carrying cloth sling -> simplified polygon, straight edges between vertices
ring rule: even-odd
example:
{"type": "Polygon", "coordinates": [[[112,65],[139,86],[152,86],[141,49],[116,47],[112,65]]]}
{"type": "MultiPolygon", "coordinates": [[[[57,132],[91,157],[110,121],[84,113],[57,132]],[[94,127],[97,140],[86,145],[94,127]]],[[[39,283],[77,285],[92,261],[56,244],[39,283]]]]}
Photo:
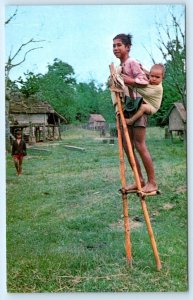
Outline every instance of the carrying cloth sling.
{"type": "MultiPolygon", "coordinates": [[[[125,86],[123,79],[119,73],[114,72],[109,79],[108,82],[109,87],[112,92],[117,92],[125,94],[125,95],[122,100],[122,102],[124,102],[123,106],[123,110],[126,114],[128,113],[132,113],[136,112],[139,108],[142,102],[143,102],[143,98],[141,97],[135,97],[134,94],[133,90],[125,86]],[[128,93],[129,91],[129,95],[127,95],[128,93]]],[[[116,99],[115,101],[114,96],[112,93],[112,100],[114,105],[116,105],[116,99]]]]}
{"type": "Polygon", "coordinates": [[[143,102],[143,98],[141,97],[132,98],[128,96],[125,96],[125,99],[124,112],[132,113],[136,112],[139,108],[142,102],[143,102]]]}

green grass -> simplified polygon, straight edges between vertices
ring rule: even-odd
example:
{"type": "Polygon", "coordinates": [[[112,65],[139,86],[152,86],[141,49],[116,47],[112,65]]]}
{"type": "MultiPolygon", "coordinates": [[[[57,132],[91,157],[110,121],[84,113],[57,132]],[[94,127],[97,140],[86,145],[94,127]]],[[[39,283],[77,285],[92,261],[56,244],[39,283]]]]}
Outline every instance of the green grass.
{"type": "MultiPolygon", "coordinates": [[[[162,270],[158,273],[156,266],[141,208],[139,198],[132,194],[128,199],[131,224],[131,236],[133,263],[132,269],[127,263],[125,254],[122,203],[121,196],[118,192],[120,185],[118,145],[103,144],[97,132],[82,130],[64,132],[63,141],[35,146],[49,151],[41,151],[28,149],[28,154],[23,165],[24,171],[21,177],[16,176],[11,156],[7,156],[7,284],[9,292],[139,292],[161,292],[172,291],[180,292],[188,290],[187,267],[187,206],[186,183],[186,150],[182,141],[176,139],[172,142],[164,139],[164,130],[157,128],[148,128],[147,137],[147,144],[153,158],[158,183],[162,194],[159,196],[147,198],[147,204],[156,241],[162,264],[162,270]],[[84,147],[85,151],[67,150],[65,144],[84,147]],[[137,216],[140,221],[135,221],[137,216]]],[[[127,181],[132,181],[131,169],[127,163],[127,181]]]]}

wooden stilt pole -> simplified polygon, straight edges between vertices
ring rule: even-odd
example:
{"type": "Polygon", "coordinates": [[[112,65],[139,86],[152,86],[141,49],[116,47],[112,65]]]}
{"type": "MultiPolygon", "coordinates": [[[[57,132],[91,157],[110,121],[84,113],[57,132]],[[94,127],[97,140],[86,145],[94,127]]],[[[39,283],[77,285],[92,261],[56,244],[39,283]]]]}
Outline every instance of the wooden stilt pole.
{"type": "Polygon", "coordinates": [[[160,271],[162,267],[158,252],[156,242],[154,236],[153,231],[150,220],[148,212],[147,207],[144,196],[140,196],[141,204],[147,228],[151,244],[154,255],[155,260],[158,272],[159,271],[160,271]]]}
{"type": "MultiPolygon", "coordinates": [[[[125,138],[126,140],[127,149],[129,154],[131,167],[133,171],[133,173],[137,187],[138,191],[141,191],[141,184],[136,164],[130,139],[129,134],[127,129],[127,125],[125,120],[120,99],[119,92],[114,92],[115,94],[118,111],[121,121],[125,138]]],[[[161,270],[161,263],[158,252],[157,247],[152,228],[147,208],[145,200],[145,196],[142,196],[139,192],[139,195],[144,216],[151,244],[154,256],[156,262],[157,270],[161,270]]],[[[110,68],[111,74],[115,74],[114,65],[112,64],[111,63],[110,68]]],[[[118,127],[120,128],[120,123],[118,127]]],[[[127,196],[126,199],[127,201],[127,196]]]]}
{"type": "MultiPolygon", "coordinates": [[[[118,93],[116,93],[116,95],[118,106],[118,111],[119,111],[122,124],[125,137],[129,155],[130,155],[131,166],[133,171],[137,187],[140,192],[141,189],[141,183],[139,177],[137,168],[130,139],[128,132],[127,127],[124,116],[122,110],[121,102],[118,93]]],[[[155,259],[157,268],[157,270],[161,270],[161,263],[160,261],[156,243],[155,240],[148,212],[145,200],[145,196],[139,195],[144,216],[148,232],[150,239],[151,244],[155,259]]]]}
{"type": "MultiPolygon", "coordinates": [[[[131,249],[130,234],[130,230],[129,217],[128,210],[127,195],[126,193],[122,193],[123,209],[124,220],[125,236],[125,242],[126,254],[128,261],[129,265],[132,266],[132,258],[131,249]]],[[[119,117],[117,114],[116,119],[117,123],[118,139],[119,150],[120,162],[120,173],[122,190],[125,190],[126,186],[125,169],[124,156],[122,138],[121,134],[119,117]]]]}
{"type": "MultiPolygon", "coordinates": [[[[116,97],[117,101],[118,109],[120,116],[126,141],[127,146],[130,159],[131,166],[133,171],[136,184],[139,191],[141,190],[141,183],[139,177],[137,168],[135,160],[131,143],[127,128],[127,127],[123,113],[120,99],[118,93],[116,93],[116,97]]],[[[157,270],[161,270],[161,263],[158,252],[157,247],[152,228],[147,208],[145,200],[145,196],[143,196],[139,194],[140,199],[145,221],[150,239],[151,244],[155,259],[157,268],[157,270]]]]}

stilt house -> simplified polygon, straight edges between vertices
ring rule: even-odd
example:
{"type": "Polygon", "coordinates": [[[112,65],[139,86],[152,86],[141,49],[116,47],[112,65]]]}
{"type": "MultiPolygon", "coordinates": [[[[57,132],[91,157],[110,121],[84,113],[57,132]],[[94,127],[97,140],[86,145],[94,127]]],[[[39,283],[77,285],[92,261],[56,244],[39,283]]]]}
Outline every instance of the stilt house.
{"type": "Polygon", "coordinates": [[[88,123],[88,127],[89,129],[98,130],[104,130],[105,128],[106,122],[103,116],[99,114],[90,114],[89,120],[88,123]]]}
{"type": "Polygon", "coordinates": [[[19,128],[21,129],[25,138],[27,142],[31,143],[35,143],[41,141],[60,139],[60,123],[66,123],[65,118],[55,111],[51,106],[51,105],[46,102],[38,101],[34,101],[34,99],[25,99],[23,95],[20,94],[10,99],[10,128],[11,134],[15,135],[15,131],[19,128]]]}
{"type": "Polygon", "coordinates": [[[168,131],[171,136],[172,136],[172,132],[176,132],[179,135],[186,135],[186,111],[184,106],[183,103],[179,102],[174,102],[168,111],[165,117],[162,122],[163,125],[168,125],[168,131]]]}

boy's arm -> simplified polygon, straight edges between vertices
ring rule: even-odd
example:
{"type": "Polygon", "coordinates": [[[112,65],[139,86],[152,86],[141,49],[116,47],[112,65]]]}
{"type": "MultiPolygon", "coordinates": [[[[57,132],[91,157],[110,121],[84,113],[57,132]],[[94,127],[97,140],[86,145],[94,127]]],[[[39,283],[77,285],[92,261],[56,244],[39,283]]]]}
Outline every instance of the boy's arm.
{"type": "Polygon", "coordinates": [[[26,152],[27,148],[26,150],[26,144],[24,140],[23,142],[23,152],[24,156],[27,155],[27,150],[26,152]]]}
{"type": "MultiPolygon", "coordinates": [[[[147,85],[149,82],[147,77],[141,66],[137,61],[133,60],[131,60],[130,65],[130,72],[131,74],[128,73],[130,76],[123,74],[122,74],[124,82],[127,85],[133,86],[134,87],[139,86],[143,87],[147,85]]],[[[128,72],[124,72],[122,73],[126,73],[128,72]]]]}
{"type": "Polygon", "coordinates": [[[15,151],[15,144],[13,140],[11,155],[13,156],[15,151]]]}
{"type": "Polygon", "coordinates": [[[122,77],[123,79],[125,84],[128,85],[135,87],[140,86],[140,87],[144,87],[147,86],[148,82],[149,81],[142,79],[144,80],[141,80],[137,78],[133,78],[127,75],[123,74],[122,73],[122,77]]]}

